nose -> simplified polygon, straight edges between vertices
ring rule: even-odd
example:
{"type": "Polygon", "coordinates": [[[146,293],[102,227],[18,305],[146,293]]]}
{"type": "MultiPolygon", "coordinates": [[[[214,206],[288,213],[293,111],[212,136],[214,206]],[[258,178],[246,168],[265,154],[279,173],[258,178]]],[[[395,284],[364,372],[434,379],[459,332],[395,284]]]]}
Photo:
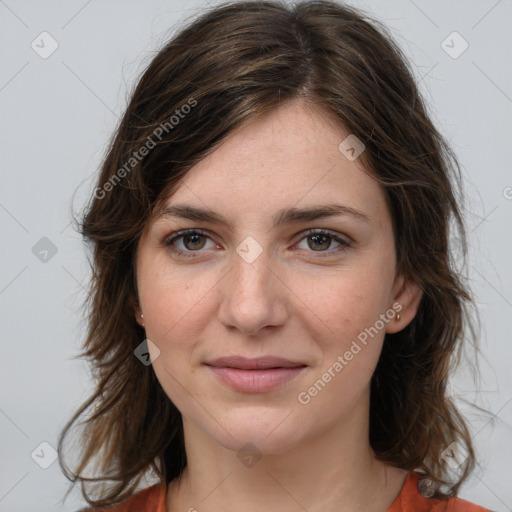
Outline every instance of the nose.
{"type": "Polygon", "coordinates": [[[222,281],[221,288],[222,300],[219,310],[219,318],[222,324],[229,330],[237,330],[247,336],[255,336],[266,328],[271,327],[277,328],[285,324],[288,317],[288,303],[290,291],[284,283],[278,269],[267,258],[264,251],[256,260],[249,263],[236,253],[233,257],[233,266],[222,281]]]}

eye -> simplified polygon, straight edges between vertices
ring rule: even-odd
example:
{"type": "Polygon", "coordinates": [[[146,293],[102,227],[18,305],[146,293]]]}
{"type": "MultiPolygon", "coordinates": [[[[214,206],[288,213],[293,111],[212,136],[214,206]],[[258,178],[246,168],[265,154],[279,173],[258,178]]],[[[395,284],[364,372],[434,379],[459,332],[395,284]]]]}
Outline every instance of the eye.
{"type": "Polygon", "coordinates": [[[171,251],[176,253],[185,257],[197,257],[198,255],[192,253],[198,252],[205,247],[206,244],[205,239],[211,239],[207,234],[200,230],[191,229],[191,230],[182,231],[177,233],[164,241],[164,245],[169,247],[171,251]],[[179,248],[175,245],[178,240],[184,248],[179,248]]]}
{"type": "Polygon", "coordinates": [[[343,251],[352,245],[348,241],[328,231],[317,229],[312,229],[307,232],[307,235],[300,240],[306,240],[307,246],[313,252],[319,252],[323,253],[327,252],[329,256],[333,252],[343,251]],[[333,240],[339,245],[334,250],[326,251],[331,247],[333,240]]]}
{"type": "MultiPolygon", "coordinates": [[[[181,231],[172,235],[163,242],[172,252],[180,256],[192,258],[200,256],[201,249],[213,249],[216,245],[206,233],[197,229],[188,229],[190,230],[181,231]],[[213,245],[207,248],[207,240],[210,240],[213,245]]],[[[350,242],[328,231],[317,229],[310,229],[300,241],[307,240],[307,244],[308,252],[324,253],[328,256],[335,252],[344,251],[351,246],[350,242]],[[333,241],[339,245],[332,250],[328,251],[331,248],[333,241]]],[[[298,247],[302,250],[304,248],[298,247]]]]}

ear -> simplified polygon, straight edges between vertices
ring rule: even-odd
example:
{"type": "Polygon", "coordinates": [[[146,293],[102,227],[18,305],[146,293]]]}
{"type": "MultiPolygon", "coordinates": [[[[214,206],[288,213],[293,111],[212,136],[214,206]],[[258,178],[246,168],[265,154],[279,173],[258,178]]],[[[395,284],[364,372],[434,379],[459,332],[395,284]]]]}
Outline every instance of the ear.
{"type": "Polygon", "coordinates": [[[139,303],[135,297],[132,301],[132,306],[134,313],[136,322],[141,326],[144,327],[144,321],[142,315],[142,311],[139,303]]]}
{"type": "Polygon", "coordinates": [[[144,327],[144,322],[141,309],[139,305],[136,305],[134,308],[136,322],[142,327],[144,327]]]}
{"type": "Polygon", "coordinates": [[[404,279],[402,275],[398,277],[394,290],[393,309],[400,315],[398,320],[398,315],[391,321],[387,323],[386,329],[386,333],[393,333],[398,332],[405,328],[414,318],[418,310],[423,294],[421,287],[413,281],[404,279]]]}

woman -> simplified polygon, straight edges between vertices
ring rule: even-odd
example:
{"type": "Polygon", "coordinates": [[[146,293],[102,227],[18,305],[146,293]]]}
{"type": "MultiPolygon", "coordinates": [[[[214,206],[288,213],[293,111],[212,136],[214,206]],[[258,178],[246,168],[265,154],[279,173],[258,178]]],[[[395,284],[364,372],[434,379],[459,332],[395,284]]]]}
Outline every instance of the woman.
{"type": "Polygon", "coordinates": [[[448,246],[451,219],[464,235],[455,188],[460,177],[455,156],[431,122],[404,57],[383,26],[353,8],[326,1],[312,1],[290,7],[278,2],[237,2],[215,7],[178,33],[154,58],[138,83],[103,164],[97,187],[80,228],[94,250],[88,337],[83,351],[94,367],[98,388],[65,427],[58,446],[63,468],[69,479],[81,482],[84,495],[95,511],[113,504],[115,511],[381,511],[486,511],[457,497],[457,491],[476,464],[467,424],[445,392],[453,358],[460,350],[470,297],[453,268],[448,246]],[[86,412],[81,457],[74,472],[63,463],[64,438],[86,412]],[[151,471],[161,482],[139,491],[140,480],[151,471]],[[95,474],[84,474],[90,464],[95,474]]]}

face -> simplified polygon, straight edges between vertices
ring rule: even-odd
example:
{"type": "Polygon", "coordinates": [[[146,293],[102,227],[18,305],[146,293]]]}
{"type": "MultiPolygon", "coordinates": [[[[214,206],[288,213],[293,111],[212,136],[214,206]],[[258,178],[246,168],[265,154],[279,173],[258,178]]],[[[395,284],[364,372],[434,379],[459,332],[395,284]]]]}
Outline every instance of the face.
{"type": "Polygon", "coordinates": [[[277,453],[319,437],[368,405],[370,380],[378,361],[385,333],[402,329],[415,315],[420,297],[414,285],[395,278],[395,252],[392,224],[383,191],[376,181],[363,172],[359,160],[350,160],[338,147],[349,134],[343,127],[333,123],[323,111],[292,101],[250,123],[188,172],[176,191],[166,201],[166,213],[152,222],[140,239],[137,254],[137,278],[140,304],[156,376],[170,399],[182,413],[185,431],[196,429],[223,446],[235,450],[251,441],[262,453],[277,453]]]}

